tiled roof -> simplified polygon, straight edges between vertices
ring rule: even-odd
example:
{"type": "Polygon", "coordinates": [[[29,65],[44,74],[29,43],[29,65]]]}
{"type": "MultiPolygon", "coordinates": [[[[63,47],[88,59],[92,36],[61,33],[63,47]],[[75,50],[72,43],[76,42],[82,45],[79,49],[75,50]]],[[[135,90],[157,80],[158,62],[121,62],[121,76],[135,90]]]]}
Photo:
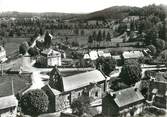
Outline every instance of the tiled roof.
{"type": "Polygon", "coordinates": [[[99,71],[97,70],[92,70],[94,71],[84,72],[86,73],[81,73],[79,74],[66,77],[63,77],[63,79],[64,91],[68,91],[83,87],[89,85],[91,83],[98,82],[106,80],[105,79],[104,75],[99,71]]]}
{"type": "Polygon", "coordinates": [[[0,110],[5,109],[12,107],[16,107],[18,104],[18,102],[15,96],[14,95],[10,95],[10,96],[1,97],[0,100],[0,110]]]}
{"type": "Polygon", "coordinates": [[[142,94],[141,94],[139,90],[136,90],[136,92],[134,87],[129,87],[131,88],[124,89],[113,93],[112,91],[110,94],[111,95],[115,94],[116,95],[114,99],[114,100],[118,107],[122,107],[135,103],[139,101],[144,100],[144,98],[142,94]]]}

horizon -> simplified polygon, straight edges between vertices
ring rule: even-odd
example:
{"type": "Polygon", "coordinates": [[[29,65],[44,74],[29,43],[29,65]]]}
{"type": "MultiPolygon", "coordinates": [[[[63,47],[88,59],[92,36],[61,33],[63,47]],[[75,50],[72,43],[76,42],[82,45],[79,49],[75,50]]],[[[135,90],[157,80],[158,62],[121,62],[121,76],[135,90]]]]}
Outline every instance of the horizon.
{"type": "Polygon", "coordinates": [[[163,0],[123,0],[116,0],[118,1],[112,0],[104,0],[106,1],[100,0],[69,0],[71,1],[64,0],[58,1],[60,0],[12,0],[0,0],[0,11],[1,13],[6,12],[17,12],[36,13],[41,13],[52,12],[63,13],[67,13],[82,14],[89,13],[105,9],[110,7],[117,6],[126,6],[137,7],[141,7],[153,4],[159,5],[162,4],[167,5],[167,1],[163,0]]]}

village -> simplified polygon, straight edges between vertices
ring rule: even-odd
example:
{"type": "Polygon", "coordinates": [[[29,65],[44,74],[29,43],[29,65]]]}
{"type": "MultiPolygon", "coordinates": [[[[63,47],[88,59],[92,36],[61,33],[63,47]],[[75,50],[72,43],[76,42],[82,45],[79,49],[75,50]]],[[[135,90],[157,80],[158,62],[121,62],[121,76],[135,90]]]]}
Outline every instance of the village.
{"type": "MultiPolygon", "coordinates": [[[[0,72],[0,117],[145,117],[149,116],[156,117],[167,117],[167,59],[166,26],[167,20],[165,12],[161,5],[151,5],[139,9],[135,8],[129,11],[127,16],[121,18],[116,15],[111,18],[103,20],[97,18],[83,21],[80,19],[71,18],[67,19],[56,19],[50,16],[44,17],[35,16],[23,18],[4,16],[0,16],[0,72]],[[147,11],[142,14],[138,13],[141,9],[147,11]],[[39,28],[37,24],[41,25],[39,28]]],[[[123,11],[118,11],[120,14],[126,12],[127,8],[123,11]]],[[[118,8],[112,7],[116,12],[118,8]]]]}

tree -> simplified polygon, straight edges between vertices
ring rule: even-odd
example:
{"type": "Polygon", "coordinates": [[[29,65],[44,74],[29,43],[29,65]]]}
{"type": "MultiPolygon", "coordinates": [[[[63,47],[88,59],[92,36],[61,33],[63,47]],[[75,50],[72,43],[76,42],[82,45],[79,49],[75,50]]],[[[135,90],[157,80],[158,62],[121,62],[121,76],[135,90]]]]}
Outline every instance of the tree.
{"type": "Polygon", "coordinates": [[[72,113],[76,115],[80,116],[84,113],[83,110],[84,112],[83,108],[83,104],[79,99],[78,101],[77,99],[73,101],[71,105],[72,113]]]}
{"type": "Polygon", "coordinates": [[[90,48],[92,46],[90,45],[94,42],[93,41],[91,34],[88,38],[88,44],[90,48]]]}
{"type": "Polygon", "coordinates": [[[165,41],[161,39],[156,39],[155,43],[156,49],[157,47],[157,52],[160,53],[165,47],[165,41]]]}
{"type": "Polygon", "coordinates": [[[126,61],[125,61],[124,65],[123,65],[121,70],[120,77],[124,83],[128,85],[132,85],[139,81],[140,81],[142,75],[141,72],[142,70],[140,65],[137,61],[133,60],[128,60],[126,61]]]}
{"type": "Polygon", "coordinates": [[[52,39],[52,38],[48,31],[47,31],[44,38],[44,44],[46,48],[50,48],[52,41],[51,43],[52,39]]]}
{"type": "Polygon", "coordinates": [[[95,41],[97,41],[97,35],[95,31],[94,31],[92,35],[92,37],[94,44],[94,48],[95,46],[95,41]]]}
{"type": "Polygon", "coordinates": [[[121,23],[118,28],[118,32],[120,35],[124,33],[127,29],[127,25],[125,23],[121,23]]]}
{"type": "Polygon", "coordinates": [[[147,32],[146,30],[145,44],[147,45],[151,44],[155,45],[156,40],[158,37],[158,31],[155,27],[151,29],[150,28],[147,32]]]}
{"type": "Polygon", "coordinates": [[[19,53],[24,55],[25,53],[26,55],[27,50],[28,52],[29,46],[27,42],[24,42],[20,44],[22,45],[19,46],[19,53]]]}
{"type": "MultiPolygon", "coordinates": [[[[105,30],[103,30],[102,39],[102,41],[106,42],[106,34],[105,30]]],[[[104,44],[104,43],[103,42],[103,44],[104,44]]]]}
{"type": "Polygon", "coordinates": [[[99,47],[102,40],[102,36],[101,29],[98,33],[97,38],[97,42],[99,43],[99,47]]]}
{"type": "Polygon", "coordinates": [[[151,51],[151,55],[155,55],[157,52],[156,47],[153,45],[149,45],[147,48],[151,51]]]}
{"type": "Polygon", "coordinates": [[[109,31],[107,34],[106,41],[111,41],[111,37],[109,31]]]}
{"type": "Polygon", "coordinates": [[[107,74],[107,76],[115,69],[116,63],[114,59],[113,58],[109,58],[99,57],[96,61],[96,68],[103,71],[106,76],[107,74]]]}
{"type": "Polygon", "coordinates": [[[29,47],[28,52],[30,55],[31,56],[37,56],[39,53],[38,49],[35,47],[31,48],[30,49],[29,47]]]}
{"type": "Polygon", "coordinates": [[[28,115],[37,116],[40,114],[47,112],[48,108],[48,106],[49,102],[48,97],[44,91],[39,89],[34,89],[36,90],[31,90],[25,93],[21,98],[19,102],[21,109],[23,113],[28,115]]]}
{"type": "Polygon", "coordinates": [[[92,110],[89,109],[90,103],[90,97],[85,93],[84,92],[81,96],[76,99],[74,99],[71,105],[72,113],[79,116],[83,115],[85,113],[90,114],[91,112],[90,111],[92,110]]]}

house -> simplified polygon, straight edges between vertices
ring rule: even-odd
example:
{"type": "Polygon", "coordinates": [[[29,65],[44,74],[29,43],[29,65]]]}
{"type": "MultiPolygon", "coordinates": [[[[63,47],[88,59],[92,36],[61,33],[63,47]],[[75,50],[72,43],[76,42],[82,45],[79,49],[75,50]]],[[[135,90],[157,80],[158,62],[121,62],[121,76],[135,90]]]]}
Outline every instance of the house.
{"type": "Polygon", "coordinates": [[[1,46],[0,47],[0,62],[5,62],[7,60],[6,56],[6,52],[4,48],[1,46]]]}
{"type": "Polygon", "coordinates": [[[167,109],[167,79],[166,75],[167,77],[166,73],[162,72],[157,72],[155,76],[151,77],[150,81],[149,90],[148,94],[149,98],[148,100],[152,103],[151,104],[157,107],[167,109]]]}
{"type": "Polygon", "coordinates": [[[91,51],[88,53],[84,54],[84,57],[82,58],[86,59],[95,60],[99,57],[104,57],[106,58],[110,57],[111,59],[111,54],[110,53],[106,53],[102,51],[98,50],[100,51],[91,50],[93,51],[91,51]]]}
{"type": "Polygon", "coordinates": [[[52,101],[54,104],[52,112],[59,111],[60,111],[66,108],[69,108],[72,101],[77,98],[81,96],[82,94],[86,92],[89,97],[93,100],[101,99],[102,97],[102,95],[105,89],[105,77],[100,71],[96,70],[86,72],[68,76],[62,76],[60,72],[59,72],[57,68],[55,68],[51,71],[50,76],[49,86],[44,86],[46,87],[42,89],[47,93],[47,92],[51,92],[50,93],[46,95],[50,96],[51,94],[54,100],[55,101],[52,101]],[[59,92],[55,94],[54,91],[59,92]],[[51,91],[48,91],[49,90],[51,91]]]}
{"type": "Polygon", "coordinates": [[[142,51],[124,51],[121,56],[123,60],[124,61],[130,59],[135,59],[136,60],[140,58],[140,57],[144,57],[144,55],[142,51]]]}
{"type": "Polygon", "coordinates": [[[43,51],[42,50],[41,55],[46,58],[44,60],[43,62],[48,66],[53,66],[58,65],[56,66],[61,66],[61,53],[52,49],[47,49],[43,51]]]}
{"type": "Polygon", "coordinates": [[[10,96],[6,96],[0,97],[0,117],[16,117],[17,111],[18,101],[14,95],[8,95],[10,96]]]}
{"type": "Polygon", "coordinates": [[[115,117],[119,116],[120,117],[124,117],[133,116],[142,112],[144,104],[144,100],[145,100],[143,96],[137,88],[131,87],[119,91],[113,92],[107,92],[107,93],[102,100],[102,113],[104,117],[115,117]]]}

